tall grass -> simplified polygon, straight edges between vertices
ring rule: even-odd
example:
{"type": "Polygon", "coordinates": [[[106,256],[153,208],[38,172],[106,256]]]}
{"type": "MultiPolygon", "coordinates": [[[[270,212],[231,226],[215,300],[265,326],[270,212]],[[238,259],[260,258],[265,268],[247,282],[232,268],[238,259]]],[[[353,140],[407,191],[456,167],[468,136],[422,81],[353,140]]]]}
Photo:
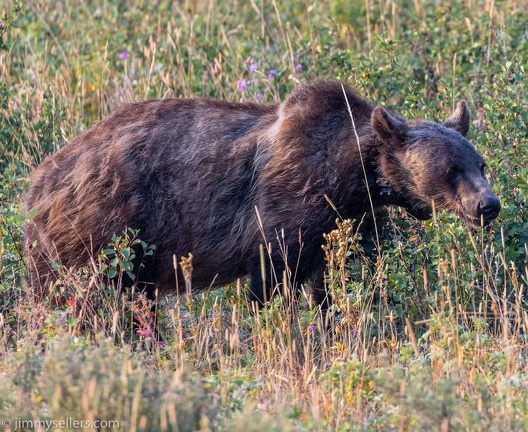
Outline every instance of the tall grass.
{"type": "MultiPolygon", "coordinates": [[[[526,302],[528,241],[527,94],[523,83],[528,50],[526,28],[528,8],[522,1],[378,2],[177,1],[28,1],[17,14],[14,2],[5,2],[0,57],[0,415],[5,430],[38,430],[37,421],[107,421],[102,430],[522,430],[528,428],[526,345],[528,319],[526,302]],[[26,219],[23,204],[29,173],[40,161],[124,102],[153,97],[198,96],[267,102],[283,99],[293,87],[316,77],[345,79],[371,100],[397,108],[405,116],[442,120],[459,98],[467,99],[476,120],[469,135],[487,161],[489,178],[504,207],[492,230],[471,231],[451,215],[440,213],[425,223],[409,220],[396,208],[378,215],[379,241],[353,233],[350,222],[338,220],[336,230],[326,236],[327,288],[334,301],[327,323],[311,303],[305,286],[298,299],[291,297],[288,277],[285,288],[259,313],[245,300],[245,279],[209,293],[160,298],[153,304],[138,293],[120,289],[121,256],[110,269],[108,255],[94,256],[94,266],[77,272],[64,271],[59,303],[35,304],[28,295],[23,230],[26,219]],[[107,287],[101,274],[114,270],[116,283],[107,287]]],[[[113,248],[128,247],[140,233],[117,233],[113,248]]]]}

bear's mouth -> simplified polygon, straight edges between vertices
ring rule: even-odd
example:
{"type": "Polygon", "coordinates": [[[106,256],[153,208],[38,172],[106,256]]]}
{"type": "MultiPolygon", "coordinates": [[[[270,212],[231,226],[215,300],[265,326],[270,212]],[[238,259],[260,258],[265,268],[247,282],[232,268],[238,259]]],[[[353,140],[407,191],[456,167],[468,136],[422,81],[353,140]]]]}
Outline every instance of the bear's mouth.
{"type": "MultiPolygon", "coordinates": [[[[496,208],[492,206],[482,209],[479,203],[477,206],[477,214],[473,211],[467,211],[467,207],[463,205],[462,199],[458,199],[458,204],[455,209],[455,213],[471,228],[475,229],[484,228],[489,228],[492,223],[499,215],[500,211],[500,207],[496,208]]],[[[484,196],[483,200],[486,200],[484,196]]]]}
{"type": "Polygon", "coordinates": [[[495,219],[496,218],[490,219],[488,219],[482,218],[482,215],[479,215],[479,217],[477,217],[465,212],[462,212],[458,214],[464,221],[464,222],[472,228],[476,228],[476,229],[484,227],[485,228],[489,227],[495,219]]]}

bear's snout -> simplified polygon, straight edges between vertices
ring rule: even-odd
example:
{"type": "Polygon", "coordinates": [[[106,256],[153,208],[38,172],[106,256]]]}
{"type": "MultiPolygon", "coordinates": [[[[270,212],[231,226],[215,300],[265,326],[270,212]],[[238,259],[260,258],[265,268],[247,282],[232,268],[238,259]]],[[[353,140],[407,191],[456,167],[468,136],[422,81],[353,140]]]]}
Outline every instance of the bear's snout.
{"type": "Polygon", "coordinates": [[[476,210],[478,215],[483,217],[485,224],[487,224],[496,219],[499,214],[501,207],[500,201],[496,196],[492,194],[488,194],[480,200],[477,204],[477,208],[476,210]]]}
{"type": "Polygon", "coordinates": [[[475,194],[462,200],[463,208],[461,216],[465,219],[467,223],[475,228],[477,228],[490,225],[498,216],[501,209],[501,205],[499,200],[488,186],[479,194],[475,194]]]}

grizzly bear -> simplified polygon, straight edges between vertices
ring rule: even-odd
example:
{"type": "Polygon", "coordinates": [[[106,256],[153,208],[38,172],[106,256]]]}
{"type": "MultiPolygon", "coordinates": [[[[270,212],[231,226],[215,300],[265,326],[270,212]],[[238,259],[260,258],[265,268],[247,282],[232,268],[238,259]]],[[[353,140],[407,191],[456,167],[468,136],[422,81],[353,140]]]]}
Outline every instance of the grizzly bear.
{"type": "Polygon", "coordinates": [[[84,265],[107,245],[113,235],[121,233],[128,227],[137,229],[142,240],[158,247],[154,255],[145,260],[134,281],[149,291],[176,292],[176,278],[182,281],[182,273],[174,268],[173,259],[192,253],[192,289],[196,291],[228,283],[243,276],[250,275],[250,299],[261,304],[270,299],[285,275],[298,287],[309,280],[315,302],[325,308],[328,303],[324,285],[323,235],[334,228],[337,217],[360,220],[363,215],[389,203],[400,206],[419,219],[430,218],[432,206],[453,211],[473,227],[489,225],[499,214],[500,204],[484,178],[485,162],[466,138],[471,120],[465,101],[460,101],[452,115],[442,124],[421,120],[406,120],[358,96],[347,86],[337,82],[316,82],[299,87],[281,104],[234,103],[204,99],[169,99],[144,101],[123,106],[42,163],[32,174],[26,209],[39,211],[26,228],[31,282],[35,294],[46,297],[57,278],[56,265],[74,269],[84,265]]]}

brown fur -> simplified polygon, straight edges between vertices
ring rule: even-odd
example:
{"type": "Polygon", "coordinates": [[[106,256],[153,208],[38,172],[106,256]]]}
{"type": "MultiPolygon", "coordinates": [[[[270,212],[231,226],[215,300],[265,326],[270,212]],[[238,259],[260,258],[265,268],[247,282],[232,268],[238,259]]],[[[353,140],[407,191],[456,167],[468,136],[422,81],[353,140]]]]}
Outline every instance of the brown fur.
{"type": "MultiPolygon", "coordinates": [[[[408,122],[368,103],[344,86],[359,139],[357,143],[341,83],[319,82],[299,88],[283,104],[275,105],[180,99],[152,100],[124,106],[46,160],[35,170],[27,203],[28,210],[38,209],[38,213],[27,229],[28,244],[36,244],[29,251],[32,285],[39,296],[46,295],[49,285],[57,276],[50,266],[52,260],[73,268],[86,264],[91,256],[106,246],[113,235],[128,227],[140,229],[140,239],[157,245],[157,251],[140,276],[141,282],[152,283],[162,291],[174,291],[176,287],[173,258],[193,253],[193,288],[198,290],[225,283],[249,274],[253,299],[261,301],[270,298],[275,280],[262,281],[259,244],[271,243],[271,260],[277,279],[281,282],[286,260],[298,284],[313,279],[316,302],[325,303],[325,294],[322,279],[324,264],[322,252],[323,234],[333,228],[336,215],[327,198],[333,203],[342,217],[359,219],[370,207],[366,184],[367,180],[376,208],[385,204],[400,204],[419,217],[428,217],[432,199],[438,206],[455,211],[474,225],[479,225],[481,214],[487,225],[497,216],[500,205],[481,175],[482,159],[464,137],[469,127],[469,112],[462,102],[444,126],[419,120],[408,122]],[[388,195],[376,182],[379,176],[387,178],[393,187],[388,195]],[[255,208],[260,215],[265,238],[259,228],[255,208]]],[[[270,260],[266,260],[266,274],[271,275],[270,260]]]]}

